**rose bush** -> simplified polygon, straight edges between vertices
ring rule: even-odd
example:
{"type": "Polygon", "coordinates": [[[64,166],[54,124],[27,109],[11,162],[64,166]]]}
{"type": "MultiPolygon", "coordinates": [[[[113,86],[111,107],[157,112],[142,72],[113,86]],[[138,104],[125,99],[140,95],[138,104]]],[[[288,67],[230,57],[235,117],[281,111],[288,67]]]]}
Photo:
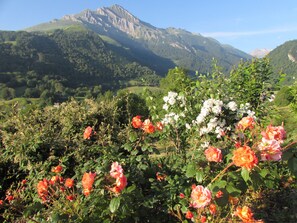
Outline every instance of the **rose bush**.
{"type": "MultiPolygon", "coordinates": [[[[287,142],[285,126],[265,122],[262,118],[265,114],[262,105],[270,106],[270,101],[258,103],[251,92],[243,100],[234,93],[234,81],[222,75],[218,69],[210,76],[200,76],[194,80],[186,79],[187,83],[165,93],[158,99],[155,94],[146,95],[147,107],[142,98],[121,92],[117,97],[98,100],[70,101],[59,105],[42,108],[19,108],[15,106],[1,121],[1,151],[0,170],[2,175],[0,191],[0,208],[1,220],[8,222],[236,222],[259,222],[266,217],[255,205],[256,199],[259,203],[264,194],[279,190],[284,183],[287,188],[295,189],[296,165],[296,152],[293,147],[294,141],[287,142]],[[156,100],[163,103],[156,104],[156,100]]],[[[251,90],[261,95],[260,91],[254,86],[251,90]]],[[[232,77],[241,79],[235,71],[232,77]]],[[[265,92],[265,85],[261,85],[261,92],[265,92]]],[[[246,92],[250,90],[244,84],[246,92]]],[[[240,73],[245,68],[241,66],[240,73]]]]}

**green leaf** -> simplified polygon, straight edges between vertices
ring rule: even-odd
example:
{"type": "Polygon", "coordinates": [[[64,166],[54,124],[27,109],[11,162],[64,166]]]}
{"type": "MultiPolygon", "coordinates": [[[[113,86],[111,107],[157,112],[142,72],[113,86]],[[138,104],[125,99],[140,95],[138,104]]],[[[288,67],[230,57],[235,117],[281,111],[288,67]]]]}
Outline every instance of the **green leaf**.
{"type": "Polygon", "coordinates": [[[183,206],[181,209],[182,213],[186,213],[188,209],[186,206],[183,206]]]}
{"type": "Polygon", "coordinates": [[[127,191],[125,192],[130,193],[136,189],[136,185],[134,184],[132,185],[125,190],[127,191]]]}
{"type": "Polygon", "coordinates": [[[202,182],[204,177],[204,173],[201,171],[197,171],[196,174],[196,180],[199,184],[200,183],[202,182]]]}
{"type": "Polygon", "coordinates": [[[120,205],[120,197],[117,197],[113,198],[110,202],[109,208],[111,212],[111,213],[115,213],[119,207],[120,205]]]}
{"type": "Polygon", "coordinates": [[[23,213],[25,217],[27,217],[34,214],[35,213],[36,213],[42,209],[43,208],[45,207],[41,204],[43,203],[38,202],[36,203],[35,203],[32,205],[26,208],[23,213]]]}
{"type": "Polygon", "coordinates": [[[129,138],[130,142],[135,142],[136,141],[138,137],[136,132],[130,132],[129,138]]]}
{"type": "Polygon", "coordinates": [[[234,185],[230,184],[228,184],[226,188],[227,192],[233,196],[237,196],[240,195],[241,192],[242,191],[234,187],[234,185]]]}
{"type": "Polygon", "coordinates": [[[131,155],[137,155],[138,154],[138,150],[136,149],[134,149],[131,153],[131,155]]]}
{"type": "Polygon", "coordinates": [[[196,165],[194,163],[190,163],[187,165],[186,174],[186,175],[188,178],[196,176],[195,175],[197,170],[196,169],[196,165]]]}
{"type": "Polygon", "coordinates": [[[297,158],[295,157],[291,157],[288,161],[288,166],[291,172],[297,177],[297,158]]]}
{"type": "Polygon", "coordinates": [[[267,169],[263,169],[258,173],[264,178],[265,178],[269,172],[269,170],[267,169]]]}
{"type": "Polygon", "coordinates": [[[66,214],[53,213],[51,217],[51,219],[52,217],[51,222],[58,222],[56,223],[61,222],[66,222],[69,218],[70,217],[66,214]]]}
{"type": "Polygon", "coordinates": [[[249,172],[246,168],[242,168],[241,173],[241,175],[245,182],[248,183],[248,181],[251,181],[249,174],[249,172]]]}
{"type": "Polygon", "coordinates": [[[132,146],[128,143],[127,142],[124,146],[124,149],[128,151],[131,151],[132,150],[132,146]]]}
{"type": "Polygon", "coordinates": [[[282,160],[285,160],[283,161],[288,160],[292,157],[293,157],[294,153],[290,150],[286,151],[282,154],[282,160]]]}
{"type": "Polygon", "coordinates": [[[136,161],[140,162],[142,160],[142,156],[140,155],[136,157],[136,161]]]}

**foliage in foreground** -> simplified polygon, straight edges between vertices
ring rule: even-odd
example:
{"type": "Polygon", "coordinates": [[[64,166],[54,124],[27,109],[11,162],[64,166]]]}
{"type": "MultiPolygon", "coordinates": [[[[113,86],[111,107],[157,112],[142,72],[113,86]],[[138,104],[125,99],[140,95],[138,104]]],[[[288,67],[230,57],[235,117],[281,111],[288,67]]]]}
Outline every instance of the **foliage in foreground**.
{"type": "MultiPolygon", "coordinates": [[[[225,77],[216,69],[212,75],[213,80],[202,76],[193,82],[183,76],[181,82],[186,80],[188,84],[167,92],[162,96],[147,93],[146,102],[136,95],[122,93],[113,98],[104,98],[98,101],[86,100],[81,102],[73,101],[43,108],[20,108],[15,105],[9,113],[1,115],[1,158],[0,163],[1,179],[1,212],[2,220],[8,222],[167,222],[264,222],[269,222],[271,217],[264,210],[270,203],[262,197],[290,190],[296,192],[297,159],[293,141],[286,141],[286,126],[263,122],[262,118],[273,105],[268,101],[269,93],[265,84],[250,89],[247,84],[241,87],[248,92],[242,100],[241,93],[234,94],[234,80],[225,77]]],[[[237,72],[247,71],[246,75],[256,78],[264,78],[253,74],[262,64],[252,64],[253,70],[246,63],[237,72]]],[[[295,214],[290,212],[283,218],[278,218],[289,222],[297,219],[295,214]]],[[[176,68],[169,72],[178,74],[184,70],[176,68]]],[[[261,60],[252,63],[267,63],[261,60]]]]}

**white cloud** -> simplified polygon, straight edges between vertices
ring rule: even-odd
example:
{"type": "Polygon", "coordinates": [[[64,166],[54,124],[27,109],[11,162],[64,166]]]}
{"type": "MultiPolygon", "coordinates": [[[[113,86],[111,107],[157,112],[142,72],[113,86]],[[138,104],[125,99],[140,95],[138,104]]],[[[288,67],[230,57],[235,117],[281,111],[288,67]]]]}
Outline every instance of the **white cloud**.
{"type": "Polygon", "coordinates": [[[233,32],[217,32],[201,33],[201,35],[209,37],[217,38],[220,37],[234,37],[247,36],[251,36],[267,34],[277,33],[281,33],[288,32],[297,31],[297,27],[293,27],[289,28],[278,28],[262,30],[252,31],[233,32]]]}

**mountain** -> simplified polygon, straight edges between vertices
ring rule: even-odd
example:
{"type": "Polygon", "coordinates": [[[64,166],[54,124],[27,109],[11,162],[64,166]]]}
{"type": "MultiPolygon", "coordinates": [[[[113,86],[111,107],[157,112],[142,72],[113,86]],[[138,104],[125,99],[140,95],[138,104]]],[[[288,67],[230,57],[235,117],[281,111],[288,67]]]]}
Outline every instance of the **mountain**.
{"type": "Polygon", "coordinates": [[[211,69],[213,58],[217,60],[219,65],[228,70],[242,59],[250,59],[251,56],[228,45],[223,45],[211,38],[206,38],[199,34],[194,34],[182,29],[173,28],[161,29],[143,21],[136,17],[119,5],[112,5],[114,6],[100,8],[94,11],[90,10],[86,10],[78,14],[72,15],[67,15],[60,19],[56,19],[48,23],[41,24],[27,29],[25,31],[50,31],[56,29],[66,29],[70,27],[80,27],[84,29],[91,30],[100,35],[103,40],[110,44],[110,47],[116,48],[122,52],[129,51],[129,55],[133,57],[140,63],[151,68],[161,75],[173,66],[180,66],[188,69],[194,73],[196,71],[203,73],[209,72],[211,69]],[[158,61],[161,59],[166,60],[164,65],[164,61],[158,61]]]}
{"type": "Polygon", "coordinates": [[[214,39],[204,37],[199,34],[194,34],[185,30],[173,28],[161,29],[140,20],[119,5],[108,7],[100,8],[94,11],[87,10],[75,15],[68,15],[50,22],[37,25],[20,32],[0,31],[0,98],[9,99],[16,97],[40,97],[48,101],[60,101],[72,96],[79,97],[86,97],[97,96],[102,90],[117,89],[132,85],[157,85],[161,77],[166,75],[169,69],[179,66],[189,70],[193,75],[197,71],[202,74],[211,71],[214,58],[218,65],[228,70],[242,59],[251,59],[249,55],[228,45],[223,45],[214,39]]]}
{"type": "Polygon", "coordinates": [[[282,73],[286,74],[284,81],[284,84],[289,85],[293,84],[296,80],[297,76],[297,40],[290,40],[292,41],[288,41],[271,51],[267,56],[270,60],[270,62],[274,70],[275,75],[282,73]]]}
{"type": "Polygon", "coordinates": [[[262,49],[256,49],[251,52],[250,55],[257,58],[262,58],[266,56],[271,50],[264,48],[262,49]]]}

